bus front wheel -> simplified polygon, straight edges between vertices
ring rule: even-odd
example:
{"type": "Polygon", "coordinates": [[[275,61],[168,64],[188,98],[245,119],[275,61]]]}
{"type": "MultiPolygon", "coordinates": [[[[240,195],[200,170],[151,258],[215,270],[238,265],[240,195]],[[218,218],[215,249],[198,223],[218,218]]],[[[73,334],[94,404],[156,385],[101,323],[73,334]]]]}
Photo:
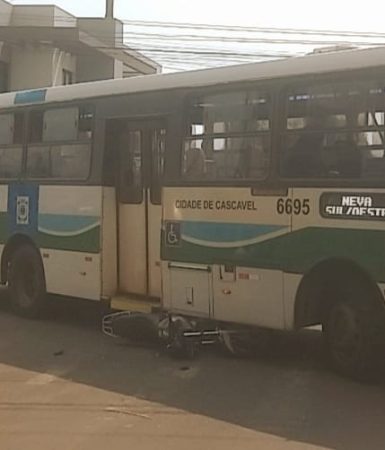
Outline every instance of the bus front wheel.
{"type": "Polygon", "coordinates": [[[357,291],[349,296],[340,295],[340,299],[332,304],[323,326],[327,349],[332,364],[339,373],[361,381],[373,381],[380,378],[383,371],[383,363],[385,344],[385,320],[383,311],[378,308],[365,297],[357,298],[357,291]]]}
{"type": "Polygon", "coordinates": [[[10,261],[8,276],[8,280],[11,304],[14,311],[20,315],[32,318],[39,316],[45,306],[46,296],[46,291],[44,270],[40,255],[36,249],[30,245],[23,245],[17,249],[13,254],[10,261]]]}

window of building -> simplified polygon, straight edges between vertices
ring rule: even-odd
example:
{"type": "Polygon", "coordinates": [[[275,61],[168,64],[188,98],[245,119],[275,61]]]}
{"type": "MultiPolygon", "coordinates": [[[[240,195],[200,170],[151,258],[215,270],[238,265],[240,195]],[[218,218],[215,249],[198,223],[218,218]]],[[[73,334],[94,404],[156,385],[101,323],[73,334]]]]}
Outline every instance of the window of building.
{"type": "Polygon", "coordinates": [[[64,85],[68,85],[73,84],[73,74],[71,71],[64,69],[62,71],[62,77],[63,81],[62,84],[64,85]]]}
{"type": "Polygon", "coordinates": [[[283,140],[280,168],[281,174],[287,177],[310,178],[360,178],[364,179],[385,176],[385,146],[384,131],[385,87],[380,85],[335,83],[337,84],[319,85],[294,90],[287,95],[287,109],[286,130],[283,140]]]}
{"type": "Polygon", "coordinates": [[[270,155],[270,99],[268,95],[252,91],[242,91],[212,95],[196,99],[192,102],[189,112],[189,120],[182,155],[182,177],[187,180],[207,180],[262,179],[266,177],[268,171],[270,155]]]}

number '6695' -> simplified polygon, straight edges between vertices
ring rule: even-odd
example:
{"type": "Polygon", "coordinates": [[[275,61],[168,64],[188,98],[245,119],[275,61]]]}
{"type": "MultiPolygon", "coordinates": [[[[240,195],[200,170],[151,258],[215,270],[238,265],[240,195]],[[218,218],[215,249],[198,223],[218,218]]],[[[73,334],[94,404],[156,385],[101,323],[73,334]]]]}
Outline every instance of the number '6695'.
{"type": "Polygon", "coordinates": [[[277,200],[276,210],[278,214],[282,215],[283,214],[292,215],[290,214],[299,215],[308,215],[310,212],[310,199],[293,199],[281,198],[277,200]]]}

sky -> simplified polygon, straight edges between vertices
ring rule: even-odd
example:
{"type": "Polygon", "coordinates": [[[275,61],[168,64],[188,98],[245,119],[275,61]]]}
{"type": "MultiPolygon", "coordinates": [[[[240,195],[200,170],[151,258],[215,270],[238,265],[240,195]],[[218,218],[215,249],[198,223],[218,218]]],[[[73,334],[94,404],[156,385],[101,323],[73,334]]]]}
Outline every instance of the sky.
{"type": "MultiPolygon", "coordinates": [[[[366,32],[376,32],[385,33],[385,0],[356,1],[350,0],[266,0],[262,2],[255,0],[238,0],[230,2],[215,0],[115,0],[115,17],[122,20],[133,20],[256,27],[308,29],[366,32]]],[[[164,71],[184,70],[262,60],[272,57],[284,57],[307,53],[317,46],[294,45],[286,43],[251,43],[250,39],[288,38],[288,35],[277,35],[246,32],[236,32],[229,30],[213,31],[209,29],[199,31],[192,29],[142,28],[132,25],[125,25],[125,43],[132,48],[142,52],[162,65],[164,71]],[[177,35],[184,34],[193,35],[193,39],[164,38],[167,33],[177,35]],[[248,40],[248,42],[225,42],[226,38],[248,40]],[[148,33],[158,33],[159,39],[149,37],[148,33]],[[208,56],[202,55],[204,51],[220,53],[208,56]],[[142,32],[148,35],[144,37],[132,36],[142,32]],[[212,37],[218,37],[217,42],[213,42],[212,37]],[[194,39],[200,35],[204,37],[199,40],[194,39]],[[222,55],[229,51],[231,55],[222,55]],[[163,49],[172,50],[165,53],[163,49]]],[[[75,16],[104,17],[106,0],[7,0],[14,5],[25,4],[55,4],[75,16]]],[[[293,36],[302,40],[304,36],[293,36]]],[[[380,41],[385,42],[385,38],[380,41]]]]}
{"type": "MultiPolygon", "coordinates": [[[[384,18],[385,4],[383,0],[358,1],[350,0],[274,0],[260,2],[256,0],[238,0],[230,2],[215,0],[192,0],[188,1],[180,0],[115,0],[115,17],[122,19],[161,21],[168,21],[256,26],[308,28],[348,30],[369,31],[385,31],[384,18]]],[[[78,16],[103,16],[105,9],[105,0],[12,0],[12,4],[56,4],[71,13],[78,16]]]]}

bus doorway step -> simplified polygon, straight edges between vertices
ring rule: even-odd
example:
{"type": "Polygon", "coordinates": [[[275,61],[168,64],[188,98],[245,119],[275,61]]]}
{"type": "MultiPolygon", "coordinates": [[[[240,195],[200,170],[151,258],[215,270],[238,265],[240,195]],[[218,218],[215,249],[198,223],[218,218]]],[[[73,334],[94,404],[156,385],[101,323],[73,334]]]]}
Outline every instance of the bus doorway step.
{"type": "Polygon", "coordinates": [[[123,311],[137,312],[146,313],[151,313],[155,308],[155,310],[160,308],[161,304],[159,299],[151,298],[145,298],[132,295],[118,295],[111,298],[110,305],[111,309],[123,311]]]}

